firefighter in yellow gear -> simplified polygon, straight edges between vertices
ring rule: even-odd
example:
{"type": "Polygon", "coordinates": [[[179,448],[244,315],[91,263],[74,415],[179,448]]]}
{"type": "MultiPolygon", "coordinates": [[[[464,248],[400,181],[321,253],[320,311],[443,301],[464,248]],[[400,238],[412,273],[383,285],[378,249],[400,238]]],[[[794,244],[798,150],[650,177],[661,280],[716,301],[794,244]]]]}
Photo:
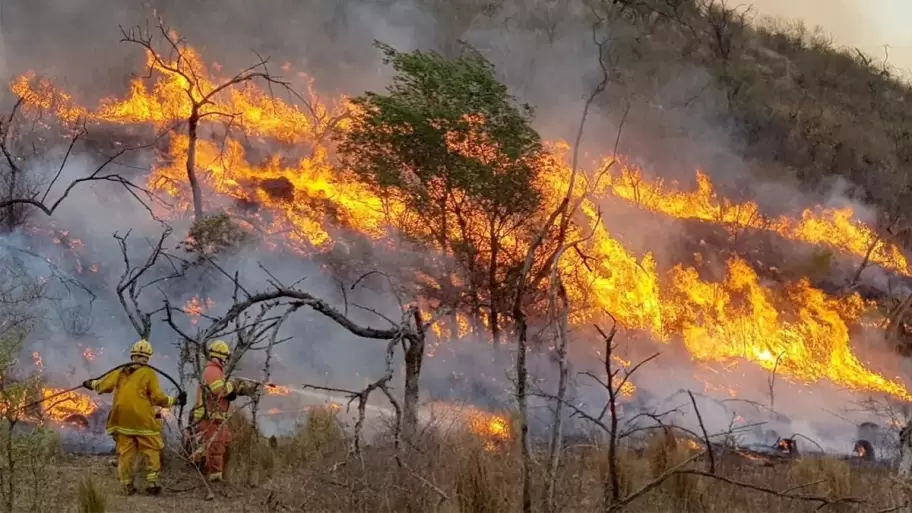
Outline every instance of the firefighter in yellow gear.
{"type": "Polygon", "coordinates": [[[156,372],[146,366],[153,353],[152,345],[147,340],[140,340],[131,347],[130,356],[133,364],[118,369],[97,380],[89,380],[83,383],[84,387],[101,394],[113,392],[114,396],[106,427],[115,440],[118,468],[118,477],[126,494],[131,495],[136,492],[133,473],[136,457],[141,454],[145,459],[147,492],[155,496],[162,491],[158,480],[161,467],[161,454],[164,444],[161,433],[162,425],[156,417],[155,407],[163,408],[186,404],[186,394],[181,392],[175,397],[168,396],[161,390],[156,372]]]}

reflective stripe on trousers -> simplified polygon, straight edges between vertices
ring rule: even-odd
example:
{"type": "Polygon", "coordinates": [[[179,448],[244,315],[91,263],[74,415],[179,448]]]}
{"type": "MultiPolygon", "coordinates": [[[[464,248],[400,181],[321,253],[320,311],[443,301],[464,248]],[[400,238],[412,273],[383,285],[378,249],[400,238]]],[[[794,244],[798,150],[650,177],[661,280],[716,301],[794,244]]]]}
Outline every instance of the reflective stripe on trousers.
{"type": "Polygon", "coordinates": [[[127,485],[133,485],[133,473],[136,457],[141,455],[145,461],[147,483],[152,484],[157,483],[161,469],[161,454],[164,444],[160,435],[148,436],[134,436],[118,433],[114,434],[118,468],[118,478],[121,483],[127,485]]]}

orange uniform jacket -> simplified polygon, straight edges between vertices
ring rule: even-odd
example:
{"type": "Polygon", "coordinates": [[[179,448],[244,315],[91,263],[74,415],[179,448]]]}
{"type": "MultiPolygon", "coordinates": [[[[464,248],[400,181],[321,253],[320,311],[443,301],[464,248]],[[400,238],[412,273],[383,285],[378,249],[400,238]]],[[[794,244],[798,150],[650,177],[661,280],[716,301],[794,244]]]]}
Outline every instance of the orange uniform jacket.
{"type": "Polygon", "coordinates": [[[204,420],[227,420],[230,403],[226,398],[235,392],[234,384],[225,380],[222,361],[213,359],[208,361],[202,375],[201,383],[197,390],[196,399],[192,418],[197,421],[204,420]]]}

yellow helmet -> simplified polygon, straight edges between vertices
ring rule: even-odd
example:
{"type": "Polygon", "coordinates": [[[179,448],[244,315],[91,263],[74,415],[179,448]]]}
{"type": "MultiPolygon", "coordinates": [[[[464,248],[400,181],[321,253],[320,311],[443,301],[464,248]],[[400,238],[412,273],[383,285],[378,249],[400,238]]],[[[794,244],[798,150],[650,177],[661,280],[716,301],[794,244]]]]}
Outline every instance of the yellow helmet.
{"type": "Polygon", "coordinates": [[[142,339],[134,343],[130,351],[130,356],[144,356],[150,358],[153,354],[153,349],[150,343],[146,339],[142,339]]]}
{"type": "Polygon", "coordinates": [[[209,356],[212,358],[217,358],[223,360],[227,360],[231,354],[231,350],[229,346],[225,341],[221,340],[215,340],[209,344],[209,356]]]}

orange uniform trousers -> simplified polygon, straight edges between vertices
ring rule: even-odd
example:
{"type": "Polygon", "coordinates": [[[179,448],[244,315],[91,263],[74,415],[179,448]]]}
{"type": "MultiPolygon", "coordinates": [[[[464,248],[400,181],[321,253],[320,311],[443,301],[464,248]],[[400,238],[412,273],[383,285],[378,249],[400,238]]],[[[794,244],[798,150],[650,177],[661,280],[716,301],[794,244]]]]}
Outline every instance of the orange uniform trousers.
{"type": "Polygon", "coordinates": [[[202,420],[198,424],[196,429],[202,445],[204,449],[203,455],[204,459],[204,471],[206,475],[220,474],[224,471],[226,456],[229,445],[231,441],[231,435],[227,425],[221,420],[202,420]]]}

